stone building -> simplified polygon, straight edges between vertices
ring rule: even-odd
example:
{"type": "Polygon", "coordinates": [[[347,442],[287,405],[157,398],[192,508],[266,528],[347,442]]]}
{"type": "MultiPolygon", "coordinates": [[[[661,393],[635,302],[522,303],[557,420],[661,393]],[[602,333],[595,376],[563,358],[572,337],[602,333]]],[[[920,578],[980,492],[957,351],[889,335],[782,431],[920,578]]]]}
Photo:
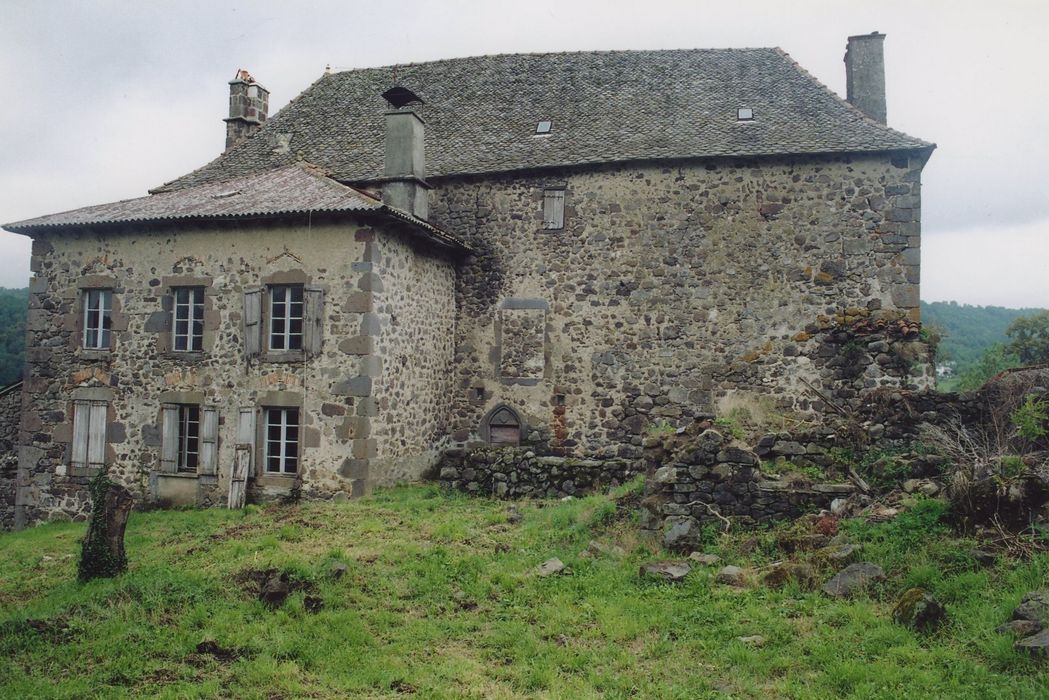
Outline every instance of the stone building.
{"type": "Polygon", "coordinates": [[[32,280],[13,522],[17,525],[54,516],[84,514],[86,480],[103,465],[146,499],[162,503],[223,503],[238,459],[249,465],[248,497],[360,495],[376,485],[417,478],[449,448],[525,443],[545,454],[636,460],[648,425],[687,421],[737,394],[754,393],[792,411],[818,410],[808,386],[844,402],[878,386],[924,386],[933,380],[924,356],[901,361],[882,347],[856,347],[860,371],[843,372],[831,347],[843,323],[910,324],[918,320],[921,171],[934,145],[886,127],[882,34],[851,37],[845,59],[850,99],[836,97],[779,49],[644,51],[491,56],[325,74],[271,119],[267,91],[244,71],[232,81],[226,152],[210,163],[139,198],[10,224],[6,229],[33,237],[32,280]]]}

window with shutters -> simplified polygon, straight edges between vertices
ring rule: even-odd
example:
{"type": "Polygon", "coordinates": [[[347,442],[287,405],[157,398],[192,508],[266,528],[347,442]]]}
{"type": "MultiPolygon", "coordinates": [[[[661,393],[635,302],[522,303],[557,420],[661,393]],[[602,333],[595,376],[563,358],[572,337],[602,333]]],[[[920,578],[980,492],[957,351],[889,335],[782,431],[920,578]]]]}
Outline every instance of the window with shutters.
{"type": "Polygon", "coordinates": [[[263,289],[246,290],[244,294],[244,312],[245,354],[249,359],[257,357],[269,362],[300,362],[305,359],[320,354],[322,348],[324,300],[322,290],[301,285],[271,285],[263,289]]]}
{"type": "Polygon", "coordinates": [[[299,408],[273,407],[264,409],[265,423],[265,446],[264,469],[267,474],[294,474],[298,471],[299,448],[299,408]]]}
{"type": "Polygon", "coordinates": [[[75,400],[73,404],[73,436],[71,458],[71,467],[78,470],[99,469],[105,466],[108,403],[104,401],[90,400],[75,400]]]}
{"type": "Polygon", "coordinates": [[[161,471],[168,473],[201,474],[214,474],[217,460],[217,447],[218,417],[216,408],[197,404],[162,404],[162,420],[161,471]]]}
{"type": "Polygon", "coordinates": [[[552,188],[544,190],[543,209],[543,228],[547,230],[558,230],[564,228],[565,201],[565,190],[562,188],[552,188]]]}
{"type": "Polygon", "coordinates": [[[304,310],[303,287],[298,285],[281,285],[269,287],[269,351],[301,351],[303,347],[304,321],[304,310]]]}
{"type": "Polygon", "coordinates": [[[84,289],[83,294],[83,348],[95,350],[107,350],[111,348],[112,309],[112,289],[84,289]]]}
{"type": "Polygon", "coordinates": [[[203,348],[204,324],[204,287],[176,287],[172,289],[173,295],[172,334],[172,349],[177,352],[200,352],[203,348]]]}

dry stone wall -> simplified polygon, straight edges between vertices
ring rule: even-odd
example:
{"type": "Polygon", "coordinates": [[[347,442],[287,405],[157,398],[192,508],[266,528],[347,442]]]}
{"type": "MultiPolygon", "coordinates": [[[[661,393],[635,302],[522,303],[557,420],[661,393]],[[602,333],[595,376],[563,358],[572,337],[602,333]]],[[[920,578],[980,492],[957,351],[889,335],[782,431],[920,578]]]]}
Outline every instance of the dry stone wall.
{"type": "Polygon", "coordinates": [[[744,525],[793,518],[805,513],[829,507],[834,499],[850,496],[857,488],[851,484],[810,483],[769,478],[761,472],[759,457],[752,451],[737,445],[717,430],[702,427],[704,422],[691,425],[690,430],[646,438],[645,463],[647,475],[645,497],[642,502],[641,528],[661,537],[668,546],[696,544],[702,524],[715,522],[719,528],[728,519],[744,525]]]}
{"type": "Polygon", "coordinates": [[[620,459],[597,460],[551,455],[540,455],[530,450],[504,448],[500,449],[482,449],[465,453],[458,450],[450,450],[445,456],[438,471],[438,480],[450,488],[473,494],[505,499],[577,496],[620,485],[640,473],[637,462],[620,459]]]}
{"type": "Polygon", "coordinates": [[[810,412],[819,408],[805,381],[840,401],[879,386],[922,388],[933,383],[928,358],[917,351],[907,364],[867,343],[858,376],[841,377],[830,334],[837,317],[917,320],[921,157],[888,155],[717,161],[676,165],[623,165],[554,173],[440,181],[431,202],[431,220],[465,237],[478,252],[460,271],[453,440],[461,446],[481,444],[480,421],[494,406],[506,403],[528,418],[529,438],[568,455],[638,458],[647,426],[663,422],[682,424],[711,409],[728,393],[745,390],[773,397],[780,407],[810,412]],[[565,229],[545,231],[542,220],[543,189],[565,187],[565,229]],[[536,310],[526,324],[517,312],[529,305],[536,310]]]}

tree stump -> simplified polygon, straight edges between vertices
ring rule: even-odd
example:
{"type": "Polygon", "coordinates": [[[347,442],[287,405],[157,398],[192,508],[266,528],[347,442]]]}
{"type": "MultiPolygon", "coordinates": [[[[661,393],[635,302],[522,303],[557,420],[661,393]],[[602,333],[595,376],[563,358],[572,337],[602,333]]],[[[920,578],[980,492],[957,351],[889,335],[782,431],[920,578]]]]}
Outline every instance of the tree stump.
{"type": "Polygon", "coordinates": [[[92,498],[92,507],[86,535],[82,543],[82,549],[77,576],[82,583],[95,578],[116,576],[126,569],[127,562],[124,544],[124,538],[127,521],[134,502],[132,495],[127,489],[109,480],[104,471],[92,480],[90,487],[92,498]]]}

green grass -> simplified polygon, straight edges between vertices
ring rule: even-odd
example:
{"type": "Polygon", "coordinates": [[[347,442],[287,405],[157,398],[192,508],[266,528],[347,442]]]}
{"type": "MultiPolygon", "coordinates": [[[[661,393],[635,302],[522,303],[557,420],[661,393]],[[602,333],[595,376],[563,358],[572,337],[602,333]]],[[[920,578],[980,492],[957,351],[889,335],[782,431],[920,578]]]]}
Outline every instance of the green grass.
{"type": "MultiPolygon", "coordinates": [[[[994,633],[1026,591],[1038,587],[1049,572],[1049,557],[980,570],[967,554],[971,543],[952,539],[938,521],[937,507],[921,504],[905,517],[884,525],[848,523],[849,538],[865,545],[863,558],[883,565],[890,580],[858,600],[841,603],[791,585],[782,590],[729,588],[713,583],[713,571],[698,569],[679,585],[639,580],[638,565],[657,553],[637,538],[635,527],[606,497],[518,504],[524,521],[510,524],[507,503],[445,494],[432,487],[404,487],[352,502],[251,508],[245,513],[218,510],[133,513],[126,539],[131,570],[117,579],[76,584],[76,559],[83,523],[48,524],[25,532],[0,535],[0,697],[325,698],[329,697],[540,698],[799,698],[862,697],[1040,698],[1049,696],[1049,681],[1038,664],[1013,652],[1012,639],[994,633]],[[913,584],[925,585],[948,606],[950,624],[924,636],[892,624],[890,614],[896,595],[913,584]],[[320,613],[307,613],[302,589],[275,611],[256,601],[235,578],[240,571],[271,568],[283,569],[325,601],[320,613]],[[579,557],[590,538],[619,543],[630,553],[625,559],[579,557]],[[571,568],[572,574],[540,579],[530,573],[537,564],[555,555],[571,568]],[[206,639],[237,654],[228,661],[195,650],[206,639]],[[757,633],[767,639],[763,647],[748,647],[736,638],[757,633]],[[337,581],[326,574],[336,561],[349,567],[337,581]]],[[[722,537],[711,545],[729,563],[755,567],[784,556],[775,549],[779,529],[722,537]]]]}

